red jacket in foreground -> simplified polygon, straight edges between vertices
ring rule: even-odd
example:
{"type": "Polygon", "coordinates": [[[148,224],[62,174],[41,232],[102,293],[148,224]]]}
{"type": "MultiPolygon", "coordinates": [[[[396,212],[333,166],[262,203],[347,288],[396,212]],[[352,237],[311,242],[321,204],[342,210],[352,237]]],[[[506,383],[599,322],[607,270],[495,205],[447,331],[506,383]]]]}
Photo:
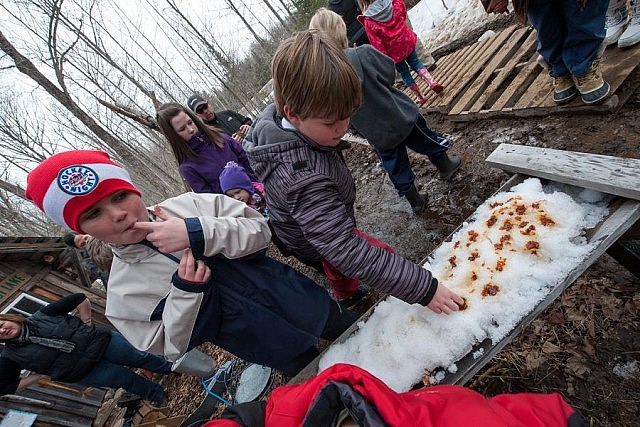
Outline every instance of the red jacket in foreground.
{"type": "Polygon", "coordinates": [[[555,426],[579,427],[586,426],[581,417],[557,394],[504,394],[489,398],[462,386],[446,385],[433,386],[403,393],[393,391],[377,378],[358,367],[345,364],[336,364],[302,384],[277,387],[267,402],[253,402],[226,409],[223,415],[226,419],[210,421],[203,427],[228,427],[247,426],[284,427],[293,426],[318,427],[334,426],[338,414],[345,406],[359,426],[421,426],[456,427],[472,425],[476,427],[489,426],[530,427],[555,426]]]}

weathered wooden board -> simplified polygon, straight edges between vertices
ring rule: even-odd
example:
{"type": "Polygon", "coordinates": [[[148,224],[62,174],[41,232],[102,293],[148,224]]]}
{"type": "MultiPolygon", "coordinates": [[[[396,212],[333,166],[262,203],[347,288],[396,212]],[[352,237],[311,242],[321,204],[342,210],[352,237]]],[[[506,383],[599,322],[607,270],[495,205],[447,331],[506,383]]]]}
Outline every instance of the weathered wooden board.
{"type": "Polygon", "coordinates": [[[624,158],[552,149],[509,144],[501,144],[485,159],[488,165],[511,172],[535,176],[554,181],[591,189],[640,201],[640,159],[624,158]]]}
{"type": "MultiPolygon", "coordinates": [[[[493,56],[500,47],[501,43],[505,42],[517,27],[513,26],[500,33],[494,38],[473,44],[465,47],[452,54],[439,59],[437,68],[432,74],[437,81],[443,85],[444,91],[439,94],[435,94],[422,79],[418,77],[416,73],[411,73],[420,88],[427,101],[422,108],[426,111],[448,113],[454,100],[466,93],[466,88],[484,68],[484,64],[493,56]]],[[[404,92],[413,99],[417,99],[409,89],[404,92]]]]}
{"type": "MultiPolygon", "coordinates": [[[[536,33],[533,28],[513,26],[503,30],[490,39],[467,46],[438,60],[438,67],[432,74],[445,88],[438,96],[415,75],[415,79],[428,101],[422,106],[423,113],[437,112],[449,115],[452,120],[464,121],[487,118],[516,116],[525,117],[572,113],[602,113],[614,111],[626,102],[629,97],[640,85],[640,79],[629,77],[640,68],[640,45],[623,49],[611,45],[604,53],[602,61],[604,78],[610,83],[612,96],[600,105],[586,105],[578,98],[567,104],[558,107],[552,100],[552,80],[547,71],[536,63],[536,33]]],[[[408,89],[404,92],[415,100],[415,95],[408,89]]]]}

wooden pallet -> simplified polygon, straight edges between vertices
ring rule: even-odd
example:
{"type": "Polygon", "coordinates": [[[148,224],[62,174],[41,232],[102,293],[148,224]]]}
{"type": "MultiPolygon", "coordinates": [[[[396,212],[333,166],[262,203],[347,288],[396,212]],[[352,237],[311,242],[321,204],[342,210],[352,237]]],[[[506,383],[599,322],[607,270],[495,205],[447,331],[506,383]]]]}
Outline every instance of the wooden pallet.
{"type": "MultiPolygon", "coordinates": [[[[551,98],[552,82],[548,72],[536,63],[536,52],[537,42],[535,29],[528,27],[512,26],[498,33],[490,39],[467,46],[438,60],[438,66],[432,75],[446,88],[439,96],[429,89],[425,82],[413,75],[428,101],[422,107],[424,113],[437,112],[449,115],[452,120],[465,121],[495,117],[521,116],[525,117],[564,113],[578,113],[611,112],[622,106],[640,85],[640,45],[625,49],[612,46],[605,51],[603,59],[603,76],[610,83],[613,95],[601,105],[586,106],[579,98],[563,106],[556,106],[551,98]]],[[[415,100],[413,93],[407,89],[405,93],[415,100]]]]}

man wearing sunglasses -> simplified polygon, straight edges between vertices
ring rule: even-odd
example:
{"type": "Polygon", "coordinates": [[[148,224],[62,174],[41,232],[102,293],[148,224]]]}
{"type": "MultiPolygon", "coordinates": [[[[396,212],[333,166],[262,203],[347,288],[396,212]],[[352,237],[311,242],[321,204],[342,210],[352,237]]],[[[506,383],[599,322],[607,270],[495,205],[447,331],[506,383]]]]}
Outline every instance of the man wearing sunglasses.
{"type": "Polygon", "coordinates": [[[187,99],[187,106],[194,112],[208,125],[217,127],[240,143],[245,138],[252,124],[251,118],[243,116],[235,111],[230,110],[226,110],[215,112],[207,100],[198,94],[194,94],[187,99]]]}

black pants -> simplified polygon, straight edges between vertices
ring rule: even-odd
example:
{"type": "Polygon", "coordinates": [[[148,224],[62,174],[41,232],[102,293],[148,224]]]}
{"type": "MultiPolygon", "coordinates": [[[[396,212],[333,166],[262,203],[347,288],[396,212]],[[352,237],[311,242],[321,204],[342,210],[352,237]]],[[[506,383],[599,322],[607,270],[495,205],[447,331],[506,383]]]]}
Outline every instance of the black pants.
{"type": "MultiPolygon", "coordinates": [[[[333,341],[337,338],[359,318],[353,313],[347,310],[342,309],[337,302],[331,300],[329,314],[324,328],[320,336],[329,341],[333,341]]],[[[281,370],[287,376],[293,377],[315,359],[320,354],[316,347],[312,346],[305,351],[297,355],[284,366],[281,370]]]]}

